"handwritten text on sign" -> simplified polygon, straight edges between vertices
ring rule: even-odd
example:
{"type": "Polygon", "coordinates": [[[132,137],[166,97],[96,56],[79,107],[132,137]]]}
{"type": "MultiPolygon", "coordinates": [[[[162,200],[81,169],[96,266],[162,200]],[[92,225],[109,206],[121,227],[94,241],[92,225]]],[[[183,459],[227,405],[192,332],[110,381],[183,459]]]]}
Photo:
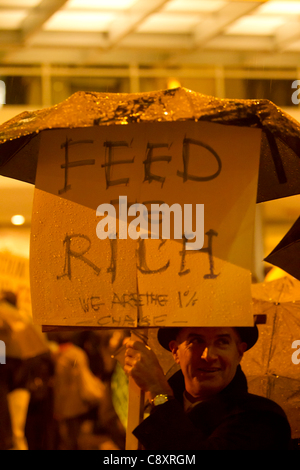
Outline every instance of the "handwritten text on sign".
{"type": "Polygon", "coordinates": [[[36,183],[31,246],[31,280],[34,315],[36,323],[49,325],[124,327],[187,325],[252,325],[250,281],[251,256],[261,131],[206,123],[176,122],[87,128],[83,129],[47,131],[42,136],[36,183]],[[204,246],[199,250],[186,250],[186,240],[168,240],[156,239],[123,240],[119,238],[102,240],[97,237],[96,228],[99,221],[95,211],[100,204],[112,204],[118,209],[119,196],[127,196],[128,206],[135,204],[188,204],[205,204],[204,246]]]}

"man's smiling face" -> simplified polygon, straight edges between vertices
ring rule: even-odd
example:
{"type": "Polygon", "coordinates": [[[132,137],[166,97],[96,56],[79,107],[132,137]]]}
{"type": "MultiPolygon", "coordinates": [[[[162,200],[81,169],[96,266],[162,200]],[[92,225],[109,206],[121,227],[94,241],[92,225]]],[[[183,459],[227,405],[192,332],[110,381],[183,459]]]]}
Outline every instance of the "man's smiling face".
{"type": "Polygon", "coordinates": [[[247,347],[246,343],[242,343],[237,332],[234,328],[226,327],[201,327],[197,328],[182,328],[179,333],[176,340],[170,342],[170,346],[175,360],[181,367],[185,380],[186,390],[191,401],[205,400],[218,393],[230,384],[236,373],[237,368],[247,347]]]}

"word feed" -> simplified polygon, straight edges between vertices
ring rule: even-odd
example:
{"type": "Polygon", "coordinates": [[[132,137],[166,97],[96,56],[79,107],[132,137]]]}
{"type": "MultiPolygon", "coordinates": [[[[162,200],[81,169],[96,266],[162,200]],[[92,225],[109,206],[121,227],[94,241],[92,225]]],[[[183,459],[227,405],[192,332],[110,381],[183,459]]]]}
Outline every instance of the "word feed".
{"type": "MultiPolygon", "coordinates": [[[[176,171],[177,177],[181,178],[184,183],[188,181],[201,182],[206,182],[215,179],[220,175],[222,168],[222,162],[215,150],[206,144],[199,140],[184,138],[181,145],[182,151],[183,171],[176,171]],[[189,173],[189,167],[192,150],[191,146],[196,147],[196,151],[200,149],[205,150],[210,160],[212,156],[217,162],[217,170],[204,176],[189,173]]],[[[129,186],[133,179],[129,175],[136,171],[129,167],[128,171],[128,176],[117,179],[112,179],[113,166],[121,166],[136,165],[136,158],[127,158],[127,154],[133,149],[134,139],[133,137],[130,142],[118,141],[111,142],[105,141],[103,145],[108,151],[108,155],[105,151],[105,163],[101,165],[101,169],[105,169],[105,176],[106,190],[118,186],[129,186]],[[115,158],[116,153],[122,155],[122,159],[115,158]]],[[[65,149],[65,162],[60,166],[64,171],[64,187],[57,192],[61,195],[69,191],[73,188],[69,182],[69,173],[71,168],[96,165],[96,159],[88,159],[76,161],[70,161],[70,147],[80,146],[81,150],[85,153],[84,145],[92,145],[97,142],[93,140],[81,140],[75,141],[66,138],[66,142],[61,145],[61,149],[65,149]]],[[[150,184],[154,182],[158,182],[162,189],[166,181],[166,177],[151,173],[154,163],[163,162],[171,163],[173,159],[172,155],[164,156],[153,156],[154,149],[160,149],[173,146],[173,141],[169,144],[162,143],[156,144],[147,142],[146,147],[146,160],[142,161],[144,168],[144,178],[143,183],[147,182],[150,184]]]]}
{"type": "Polygon", "coordinates": [[[261,130],[191,122],[135,124],[42,132],[36,180],[31,250],[33,315],[37,324],[48,325],[120,327],[195,325],[213,326],[220,322],[229,326],[237,324],[251,326],[253,321],[251,303],[250,278],[251,254],[256,197],[261,130]]]}

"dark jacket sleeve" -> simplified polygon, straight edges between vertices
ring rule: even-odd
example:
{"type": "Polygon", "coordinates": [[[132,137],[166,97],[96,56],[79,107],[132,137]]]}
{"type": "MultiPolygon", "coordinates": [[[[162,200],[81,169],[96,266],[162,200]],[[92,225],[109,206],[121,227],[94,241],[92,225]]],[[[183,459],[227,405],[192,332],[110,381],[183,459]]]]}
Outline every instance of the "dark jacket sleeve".
{"type": "MultiPolygon", "coordinates": [[[[248,409],[238,410],[224,415],[218,424],[209,429],[209,423],[207,409],[205,413],[195,411],[193,419],[184,413],[182,406],[177,400],[171,400],[165,404],[158,406],[150,416],[133,433],[147,450],[279,450],[288,450],[290,439],[290,429],[286,417],[269,409],[248,409]]],[[[215,416],[218,410],[211,408],[211,414],[215,416]]]]}

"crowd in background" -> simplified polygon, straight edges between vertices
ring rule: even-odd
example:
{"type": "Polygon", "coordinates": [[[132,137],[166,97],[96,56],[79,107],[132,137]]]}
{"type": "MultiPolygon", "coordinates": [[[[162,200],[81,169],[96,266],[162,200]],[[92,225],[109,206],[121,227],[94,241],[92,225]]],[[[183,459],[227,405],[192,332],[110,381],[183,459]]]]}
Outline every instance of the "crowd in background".
{"type": "MultiPolygon", "coordinates": [[[[112,357],[122,344],[127,332],[122,330],[98,331],[64,331],[49,333],[43,337],[48,351],[34,357],[24,359],[7,355],[5,365],[0,365],[0,450],[121,450],[125,449],[127,397],[127,378],[118,362],[112,357]]],[[[1,318],[1,309],[8,303],[16,309],[16,299],[5,296],[0,303],[0,339],[5,326],[1,318]]]]}

